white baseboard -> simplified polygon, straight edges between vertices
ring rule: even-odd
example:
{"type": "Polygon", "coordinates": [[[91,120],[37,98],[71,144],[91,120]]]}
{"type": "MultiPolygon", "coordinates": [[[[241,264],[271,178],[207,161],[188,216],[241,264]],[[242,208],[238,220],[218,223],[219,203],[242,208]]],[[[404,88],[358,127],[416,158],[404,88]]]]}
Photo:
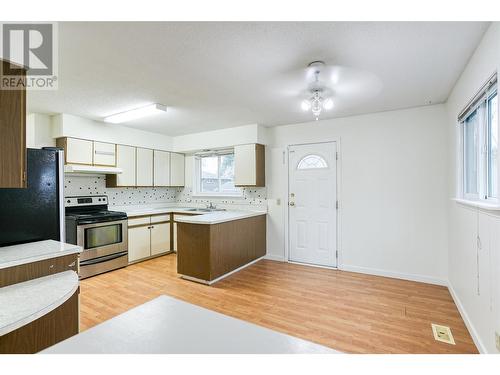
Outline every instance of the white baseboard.
{"type": "Polygon", "coordinates": [[[402,273],[384,270],[365,267],[354,266],[350,265],[339,265],[339,270],[345,271],[354,272],[387,277],[394,278],[411,281],[421,282],[431,284],[444,286],[448,287],[448,281],[444,279],[441,279],[427,276],[411,274],[402,273]]]}
{"type": "Polygon", "coordinates": [[[479,352],[483,354],[487,354],[488,352],[482,342],[477,332],[468,316],[468,315],[460,299],[454,289],[450,281],[448,284],[448,288],[454,302],[457,307],[462,318],[476,346],[479,352]]]}
{"type": "Polygon", "coordinates": [[[282,256],[269,254],[266,254],[264,257],[264,259],[283,262],[285,261],[285,258],[282,256]]]}
{"type": "Polygon", "coordinates": [[[207,285],[211,285],[229,276],[246,268],[263,259],[264,259],[264,255],[246,264],[219,277],[215,279],[210,281],[204,280],[197,278],[181,274],[180,273],[181,278],[195,282],[196,282],[207,285]]]}

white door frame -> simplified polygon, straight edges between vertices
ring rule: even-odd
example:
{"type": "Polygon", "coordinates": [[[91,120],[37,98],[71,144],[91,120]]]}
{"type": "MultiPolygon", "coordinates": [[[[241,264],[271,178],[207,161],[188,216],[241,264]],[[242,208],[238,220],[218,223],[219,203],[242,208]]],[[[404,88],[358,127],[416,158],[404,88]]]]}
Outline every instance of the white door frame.
{"type": "Polygon", "coordinates": [[[337,199],[339,203],[336,212],[336,221],[337,231],[336,235],[337,257],[337,267],[331,267],[301,263],[299,264],[315,267],[333,269],[341,269],[342,262],[341,231],[342,204],[341,187],[342,176],[341,161],[341,146],[340,137],[334,137],[327,140],[320,142],[289,144],[286,147],[286,152],[285,165],[287,172],[287,176],[286,199],[284,204],[286,204],[285,217],[285,262],[292,263],[296,263],[298,262],[291,261],[289,256],[290,252],[290,237],[289,233],[290,223],[290,217],[289,213],[290,209],[289,203],[290,191],[289,151],[291,146],[311,145],[329,143],[335,142],[336,144],[337,157],[336,162],[337,174],[336,179],[337,199]]]}

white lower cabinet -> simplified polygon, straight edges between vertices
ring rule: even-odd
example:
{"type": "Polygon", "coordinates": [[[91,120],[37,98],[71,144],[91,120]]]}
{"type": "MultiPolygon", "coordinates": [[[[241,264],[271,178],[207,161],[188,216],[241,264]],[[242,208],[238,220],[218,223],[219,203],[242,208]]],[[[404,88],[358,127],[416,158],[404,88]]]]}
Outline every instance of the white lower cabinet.
{"type": "Polygon", "coordinates": [[[155,215],[136,218],[132,218],[128,220],[128,228],[129,263],[131,263],[157,255],[169,252],[171,248],[170,243],[170,215],[155,215]]]}
{"type": "Polygon", "coordinates": [[[161,223],[159,224],[152,224],[151,229],[151,255],[156,255],[170,251],[170,223],[161,223]]]}
{"type": "Polygon", "coordinates": [[[138,226],[140,227],[129,228],[128,231],[129,262],[133,262],[147,257],[151,256],[150,231],[149,226],[138,226]]]}

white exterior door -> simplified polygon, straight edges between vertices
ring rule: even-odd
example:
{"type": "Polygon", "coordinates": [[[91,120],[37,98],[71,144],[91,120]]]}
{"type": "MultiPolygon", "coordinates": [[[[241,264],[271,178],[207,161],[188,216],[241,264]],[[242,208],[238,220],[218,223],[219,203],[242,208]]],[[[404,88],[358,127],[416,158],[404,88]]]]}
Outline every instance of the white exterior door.
{"type": "Polygon", "coordinates": [[[289,260],[297,262],[333,267],[337,267],[337,224],[336,203],[337,199],[336,178],[336,142],[289,146],[289,260]]]}

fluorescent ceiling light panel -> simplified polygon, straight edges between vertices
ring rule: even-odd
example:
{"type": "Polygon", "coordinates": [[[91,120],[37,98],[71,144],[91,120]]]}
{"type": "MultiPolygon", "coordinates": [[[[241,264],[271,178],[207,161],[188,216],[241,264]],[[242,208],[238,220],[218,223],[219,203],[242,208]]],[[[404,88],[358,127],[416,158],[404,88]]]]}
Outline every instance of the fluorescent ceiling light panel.
{"type": "Polygon", "coordinates": [[[104,122],[112,123],[116,124],[119,123],[128,122],[137,119],[149,116],[154,114],[163,113],[167,111],[167,107],[164,105],[155,103],[153,104],[138,108],[116,114],[108,116],[104,118],[104,122]]]}

